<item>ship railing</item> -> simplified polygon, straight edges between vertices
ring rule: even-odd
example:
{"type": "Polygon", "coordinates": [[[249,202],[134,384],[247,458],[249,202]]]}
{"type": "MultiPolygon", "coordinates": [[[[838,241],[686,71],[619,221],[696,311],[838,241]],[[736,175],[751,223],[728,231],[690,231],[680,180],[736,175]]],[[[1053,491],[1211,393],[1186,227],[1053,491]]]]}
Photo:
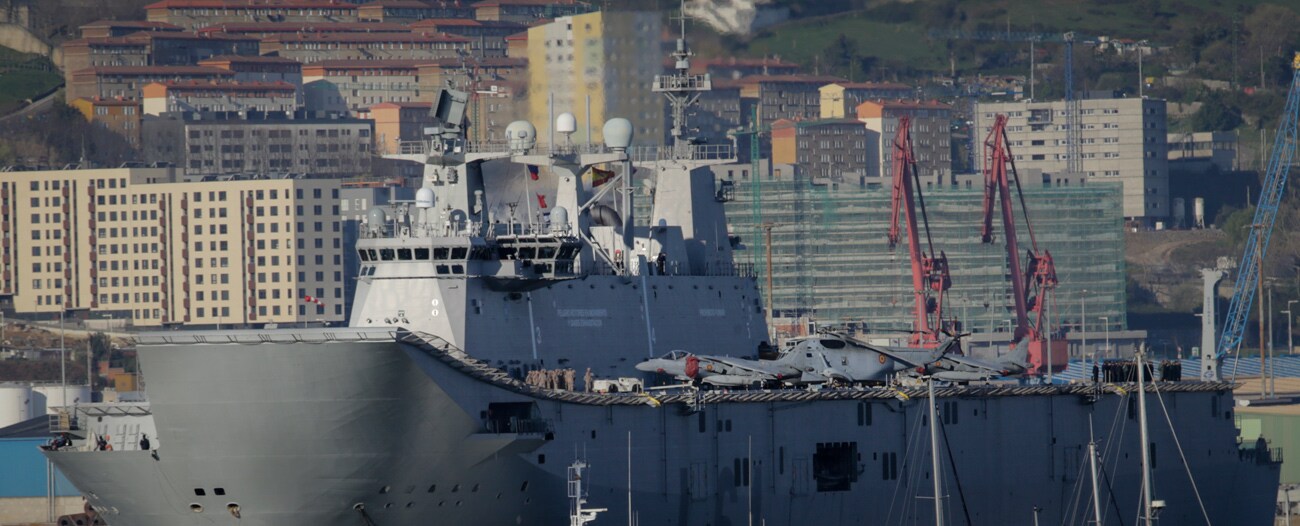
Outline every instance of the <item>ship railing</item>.
{"type": "Polygon", "coordinates": [[[654,78],[653,90],[658,91],[701,90],[711,90],[711,80],[709,75],[689,75],[656,75],[654,78]]]}
{"type": "MultiPolygon", "coordinates": [[[[398,141],[396,152],[402,155],[449,155],[479,153],[496,153],[512,151],[511,144],[503,141],[470,141],[462,139],[446,140],[424,140],[398,141]]],[[[551,145],[537,143],[527,150],[529,154],[589,154],[610,153],[610,150],[600,143],[573,143],[565,142],[551,145]]]]}
{"type": "Polygon", "coordinates": [[[76,431],[80,430],[79,420],[76,416],[65,409],[59,409],[56,413],[48,415],[48,424],[49,430],[53,433],[59,433],[76,431]]]}
{"type": "Polygon", "coordinates": [[[1275,463],[1279,464],[1283,462],[1284,456],[1282,448],[1272,446],[1272,442],[1261,438],[1252,442],[1244,442],[1240,436],[1238,438],[1238,447],[1239,459],[1244,461],[1253,460],[1259,464],[1275,463]]]}
{"type": "Polygon", "coordinates": [[[633,162],[645,163],[658,161],[681,160],[708,161],[735,161],[735,148],[730,144],[700,144],[681,146],[668,145],[658,146],[635,146],[629,149],[629,156],[633,162]]]}
{"type": "MultiPolygon", "coordinates": [[[[745,277],[752,278],[757,277],[755,264],[745,263],[720,263],[711,264],[699,272],[693,272],[688,263],[679,261],[665,262],[662,269],[655,261],[646,261],[650,275],[689,276],[731,277],[745,277]]],[[[590,265],[584,275],[619,275],[621,271],[621,265],[611,265],[597,259],[590,265]]],[[[633,262],[635,271],[637,262],[633,262]]]]}

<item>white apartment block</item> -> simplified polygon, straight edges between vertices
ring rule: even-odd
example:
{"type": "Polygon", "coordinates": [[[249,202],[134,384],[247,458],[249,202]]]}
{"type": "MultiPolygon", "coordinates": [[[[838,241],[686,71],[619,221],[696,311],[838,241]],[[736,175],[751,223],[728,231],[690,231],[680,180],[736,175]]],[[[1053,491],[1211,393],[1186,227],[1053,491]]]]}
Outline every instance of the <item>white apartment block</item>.
{"type": "Polygon", "coordinates": [[[46,314],[88,312],[130,320],[135,326],[210,325],[245,326],[275,323],[343,321],[342,231],[339,219],[339,182],[333,179],[267,179],[179,182],[177,171],[163,167],[10,172],[0,184],[0,253],[3,259],[0,294],[9,297],[18,313],[46,314]],[[303,296],[322,298],[323,305],[302,301],[303,296]]]}
{"type": "MultiPolygon", "coordinates": [[[[1166,102],[1158,99],[1121,98],[1117,99],[1087,99],[1079,101],[1081,171],[1089,178],[1102,178],[1123,183],[1123,217],[1150,222],[1170,216],[1169,178],[1167,141],[1166,102]]],[[[1067,117],[1065,101],[1037,102],[979,103],[976,112],[976,144],[980,151],[997,114],[1008,116],[1007,133],[1018,169],[1040,169],[1044,179],[1066,181],[1062,176],[1067,169],[1067,117]]]]}

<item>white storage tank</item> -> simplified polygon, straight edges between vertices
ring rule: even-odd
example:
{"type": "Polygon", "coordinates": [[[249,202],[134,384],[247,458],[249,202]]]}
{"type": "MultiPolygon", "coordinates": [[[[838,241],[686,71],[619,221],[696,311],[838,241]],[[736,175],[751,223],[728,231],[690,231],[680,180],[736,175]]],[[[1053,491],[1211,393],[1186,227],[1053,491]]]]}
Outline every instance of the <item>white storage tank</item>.
{"type": "Polygon", "coordinates": [[[63,397],[64,389],[61,384],[44,384],[33,386],[33,416],[44,414],[56,414],[56,408],[74,404],[86,404],[91,403],[90,388],[84,385],[67,385],[66,390],[66,402],[63,397]],[[37,406],[36,401],[41,402],[37,406]]]}
{"type": "Polygon", "coordinates": [[[1205,209],[1205,202],[1203,197],[1195,197],[1193,205],[1193,216],[1194,226],[1197,228],[1206,228],[1205,209]]]}
{"type": "Polygon", "coordinates": [[[11,383],[0,383],[0,428],[26,421],[34,416],[33,407],[35,403],[31,386],[27,384],[11,383]]]}

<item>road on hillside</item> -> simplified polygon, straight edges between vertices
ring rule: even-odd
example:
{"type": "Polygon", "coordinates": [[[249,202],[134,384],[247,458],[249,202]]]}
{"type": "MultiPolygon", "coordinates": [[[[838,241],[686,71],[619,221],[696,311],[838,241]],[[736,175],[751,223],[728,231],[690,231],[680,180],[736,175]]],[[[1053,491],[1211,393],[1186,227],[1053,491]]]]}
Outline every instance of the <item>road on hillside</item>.
{"type": "Polygon", "coordinates": [[[63,87],[59,87],[42,98],[31,103],[8,115],[0,116],[0,122],[6,122],[14,119],[36,114],[47,110],[52,107],[55,98],[63,93],[63,87]]]}

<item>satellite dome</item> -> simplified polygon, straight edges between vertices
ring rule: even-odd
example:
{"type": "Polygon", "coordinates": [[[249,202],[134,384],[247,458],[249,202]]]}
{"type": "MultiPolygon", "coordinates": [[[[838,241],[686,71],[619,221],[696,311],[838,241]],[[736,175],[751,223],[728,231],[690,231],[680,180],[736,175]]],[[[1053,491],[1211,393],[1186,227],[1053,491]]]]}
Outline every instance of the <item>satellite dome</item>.
{"type": "Polygon", "coordinates": [[[433,208],[435,198],[434,193],[430,188],[425,187],[418,190],[416,194],[415,204],[417,208],[433,208]]]}
{"type": "Polygon", "coordinates": [[[535,146],[537,136],[536,129],[532,124],[527,121],[520,120],[510,123],[506,129],[506,136],[509,146],[512,151],[521,151],[528,150],[535,146]]]}
{"type": "Polygon", "coordinates": [[[569,229],[569,221],[567,209],[561,206],[557,206],[550,212],[550,218],[551,232],[554,234],[561,234],[567,232],[569,229]]]}
{"type": "Polygon", "coordinates": [[[367,213],[367,223],[370,230],[377,233],[382,232],[386,225],[387,221],[387,216],[384,210],[378,207],[371,207],[367,213]]]}
{"type": "Polygon", "coordinates": [[[605,145],[610,149],[621,150],[628,148],[630,146],[633,136],[633,127],[630,121],[624,118],[614,118],[607,121],[603,127],[603,133],[605,145]]]}
{"type": "Polygon", "coordinates": [[[577,125],[576,118],[572,113],[564,112],[557,117],[555,123],[555,128],[556,132],[567,135],[576,132],[576,127],[577,125]]]}

